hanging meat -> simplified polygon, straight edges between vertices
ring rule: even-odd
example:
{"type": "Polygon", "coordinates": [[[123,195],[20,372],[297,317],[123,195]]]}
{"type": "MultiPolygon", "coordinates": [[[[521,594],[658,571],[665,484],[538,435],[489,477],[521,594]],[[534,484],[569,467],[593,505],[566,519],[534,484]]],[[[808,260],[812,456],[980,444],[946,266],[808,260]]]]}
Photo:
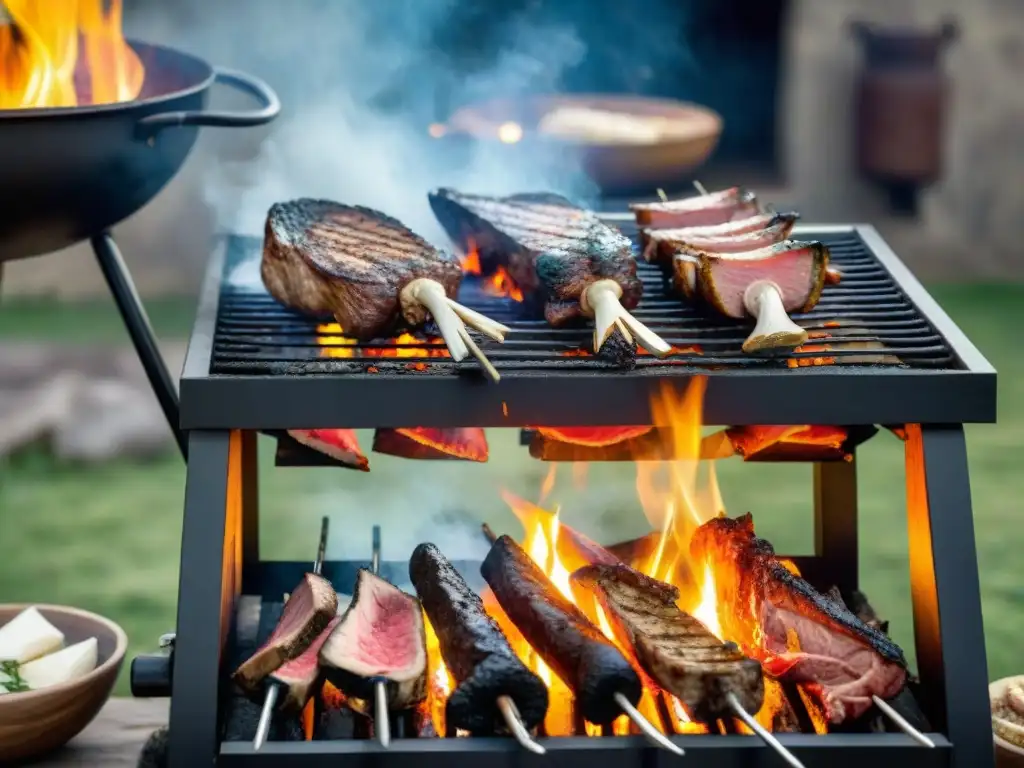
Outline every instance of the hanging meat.
{"type": "Polygon", "coordinates": [[[316,316],[332,315],[347,335],[362,340],[394,336],[398,331],[423,326],[430,317],[437,324],[453,360],[459,362],[472,352],[495,382],[500,377],[466,330],[467,325],[501,343],[510,329],[454,301],[463,275],[456,256],[436,249],[395,219],[375,210],[328,201],[304,198],[272,205],[267,218],[261,269],[262,280],[272,296],[288,307],[316,316]]]}

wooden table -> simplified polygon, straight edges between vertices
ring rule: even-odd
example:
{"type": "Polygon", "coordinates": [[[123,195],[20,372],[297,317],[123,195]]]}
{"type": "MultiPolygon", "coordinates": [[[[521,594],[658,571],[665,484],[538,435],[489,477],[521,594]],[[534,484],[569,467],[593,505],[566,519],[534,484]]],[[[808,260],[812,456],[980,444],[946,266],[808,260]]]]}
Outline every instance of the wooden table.
{"type": "Polygon", "coordinates": [[[155,699],[112,698],[106,705],[94,721],[63,749],[35,765],[50,766],[57,768],[68,766],[91,766],[107,768],[135,767],[143,745],[152,732],[167,722],[168,712],[168,699],[155,699]]]}

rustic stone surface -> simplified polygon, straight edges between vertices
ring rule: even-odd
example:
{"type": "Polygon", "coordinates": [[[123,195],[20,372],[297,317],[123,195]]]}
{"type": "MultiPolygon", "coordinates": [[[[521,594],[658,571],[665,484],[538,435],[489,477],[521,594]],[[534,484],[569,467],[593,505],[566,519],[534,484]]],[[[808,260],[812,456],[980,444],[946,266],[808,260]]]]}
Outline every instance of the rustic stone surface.
{"type": "Polygon", "coordinates": [[[165,699],[149,699],[112,698],[88,727],[61,750],[36,764],[56,768],[67,766],[92,766],[105,768],[136,767],[142,746],[153,731],[167,723],[169,701],[165,699]]]}
{"type": "MultiPolygon", "coordinates": [[[[0,345],[0,456],[8,455],[31,444],[45,442],[57,458],[70,461],[97,462],[119,457],[146,458],[163,452],[172,443],[169,427],[133,350],[119,347],[85,347],[60,344],[15,343],[0,345]]],[[[185,347],[180,342],[163,345],[163,352],[173,376],[181,370],[185,347]]]]}

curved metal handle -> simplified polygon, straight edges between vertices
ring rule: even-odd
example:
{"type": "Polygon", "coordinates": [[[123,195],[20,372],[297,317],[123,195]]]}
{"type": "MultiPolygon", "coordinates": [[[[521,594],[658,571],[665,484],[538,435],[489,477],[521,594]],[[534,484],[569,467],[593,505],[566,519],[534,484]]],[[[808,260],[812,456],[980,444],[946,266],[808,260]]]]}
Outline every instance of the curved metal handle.
{"type": "Polygon", "coordinates": [[[267,84],[260,79],[242,72],[214,67],[214,81],[231,86],[252,96],[260,102],[261,109],[249,112],[184,111],[153,114],[139,120],[138,128],[145,136],[150,137],[164,128],[181,126],[242,127],[266,124],[275,118],[280,112],[281,104],[277,95],[267,84]]]}

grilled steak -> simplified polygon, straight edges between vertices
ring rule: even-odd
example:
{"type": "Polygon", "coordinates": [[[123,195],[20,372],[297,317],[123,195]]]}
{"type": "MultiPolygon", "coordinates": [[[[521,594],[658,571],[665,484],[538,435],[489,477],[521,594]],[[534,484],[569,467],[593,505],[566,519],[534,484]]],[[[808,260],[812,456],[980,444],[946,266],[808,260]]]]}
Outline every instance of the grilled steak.
{"type": "Polygon", "coordinates": [[[439,189],[428,196],[434,213],[453,241],[467,252],[475,245],[482,264],[503,264],[519,289],[542,307],[545,319],[553,326],[561,326],[581,316],[583,312],[580,302],[584,289],[601,278],[613,280],[622,289],[621,304],[627,311],[635,308],[641,298],[642,284],[638,278],[630,241],[598,219],[593,213],[580,209],[564,198],[549,193],[528,193],[499,198],[461,193],[450,189],[439,189]]]}
{"type": "Polygon", "coordinates": [[[422,700],[425,694],[426,674],[425,634],[419,601],[364,568],[359,570],[352,602],[321,649],[320,661],[333,685],[353,697],[372,701],[373,682],[384,680],[387,684],[389,705],[395,709],[409,708],[422,700]]]}
{"type": "Polygon", "coordinates": [[[759,663],[743,655],[734,643],[723,643],[694,618],[677,607],[679,592],[677,588],[651,578],[623,564],[586,566],[573,573],[570,579],[596,595],[611,621],[622,646],[633,649],[639,663],[658,685],[681,700],[694,719],[707,723],[732,715],[727,696],[731,692],[747,712],[757,714],[763,702],[764,690],[762,670],[759,663]]]}
{"type": "Polygon", "coordinates": [[[785,214],[775,214],[764,228],[744,233],[723,235],[710,235],[692,234],[693,230],[685,228],[675,229],[648,230],[644,252],[645,258],[650,262],[671,265],[672,259],[680,249],[693,249],[721,253],[746,252],[773,245],[788,238],[798,218],[798,214],[789,213],[785,214]]]}
{"type": "Polygon", "coordinates": [[[577,710],[584,719],[597,724],[609,724],[623,713],[613,696],[621,692],[635,707],[643,693],[639,676],[615,645],[572,603],[559,592],[523,549],[506,535],[496,540],[481,567],[481,572],[507,616],[533,648],[574,693],[577,710]]]}
{"type": "Polygon", "coordinates": [[[368,459],[362,454],[355,431],[348,429],[313,429],[311,430],[288,430],[288,435],[301,444],[328,456],[334,459],[344,466],[365,471],[369,471],[368,459]]]}
{"type": "Polygon", "coordinates": [[[429,278],[441,284],[447,296],[454,299],[461,281],[461,269],[456,256],[438,250],[396,220],[376,210],[305,198],[272,205],[266,223],[261,274],[266,288],[280,303],[311,315],[333,315],[346,335],[364,340],[394,335],[399,328],[420,326],[426,321],[426,312],[419,303],[401,301],[402,288],[417,278],[429,278]]]}
{"type": "Polygon", "coordinates": [[[824,285],[829,256],[828,248],[819,242],[805,242],[789,240],[756,250],[738,253],[719,253],[690,248],[683,249],[675,258],[674,286],[686,296],[699,295],[718,312],[728,317],[742,319],[748,316],[746,293],[749,286],[761,281],[770,281],[778,289],[785,312],[807,312],[816,305],[824,285]]]}
{"type": "Polygon", "coordinates": [[[550,439],[572,444],[591,447],[602,447],[611,445],[638,437],[651,431],[653,426],[638,426],[604,427],[557,427],[541,426],[532,428],[545,437],[550,439]]]}
{"type": "Polygon", "coordinates": [[[734,187],[722,191],[675,200],[640,204],[631,204],[630,208],[635,214],[638,226],[642,228],[660,229],[716,225],[739,219],[747,218],[759,213],[759,207],[755,194],[740,187],[734,187]]]}
{"type": "Polygon", "coordinates": [[[264,645],[260,648],[233,673],[233,680],[250,693],[258,692],[260,684],[274,671],[306,650],[334,617],[337,609],[337,596],[329,581],[313,573],[306,573],[302,581],[293,591],[283,610],[280,620],[264,645]]]}
{"type": "Polygon", "coordinates": [[[453,728],[463,729],[477,736],[504,731],[506,727],[497,704],[498,696],[510,696],[528,730],[542,723],[548,707],[548,692],[545,683],[519,660],[496,622],[486,613],[482,601],[434,544],[424,543],[415,549],[410,560],[410,575],[424,609],[438,637],[442,658],[457,683],[446,702],[446,722],[453,728]]]}
{"type": "Polygon", "coordinates": [[[690,553],[695,563],[710,563],[714,569],[719,622],[726,637],[738,643],[746,654],[758,659],[769,674],[803,683],[820,697],[831,724],[860,716],[872,706],[872,695],[889,698],[901,691],[907,676],[906,663],[901,649],[884,634],[861,621],[840,602],[825,597],[779,562],[770,543],[756,537],[750,513],[737,518],[713,518],[698,528],[691,541],[690,553]]]}
{"type": "Polygon", "coordinates": [[[481,462],[486,462],[488,458],[488,446],[484,429],[480,428],[405,428],[403,429],[379,429],[375,432],[373,446],[375,452],[411,459],[458,459],[481,462]]]}
{"type": "Polygon", "coordinates": [[[340,619],[335,617],[308,647],[296,658],[284,664],[269,676],[268,680],[285,688],[287,693],[284,697],[279,699],[279,707],[296,711],[301,710],[311,698],[321,677],[321,671],[319,663],[319,652],[340,619]]]}

